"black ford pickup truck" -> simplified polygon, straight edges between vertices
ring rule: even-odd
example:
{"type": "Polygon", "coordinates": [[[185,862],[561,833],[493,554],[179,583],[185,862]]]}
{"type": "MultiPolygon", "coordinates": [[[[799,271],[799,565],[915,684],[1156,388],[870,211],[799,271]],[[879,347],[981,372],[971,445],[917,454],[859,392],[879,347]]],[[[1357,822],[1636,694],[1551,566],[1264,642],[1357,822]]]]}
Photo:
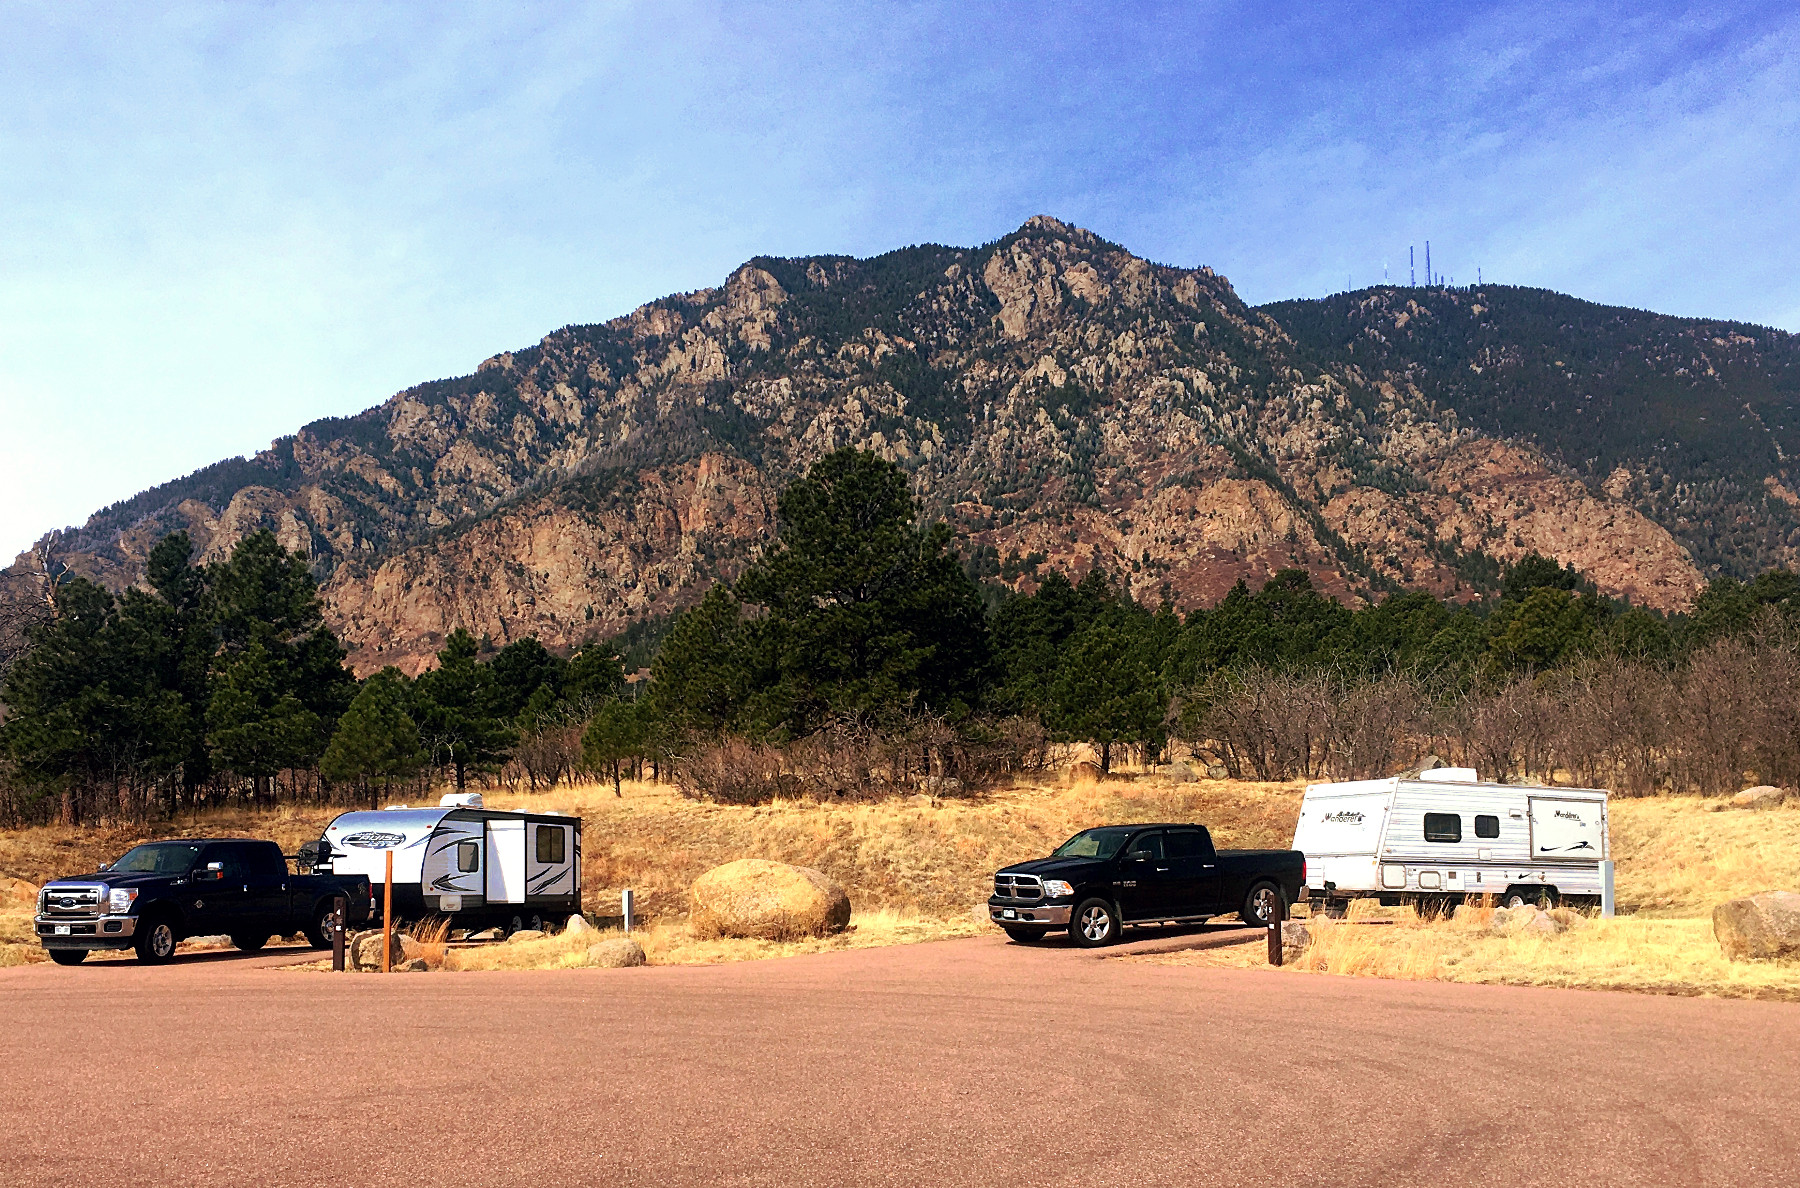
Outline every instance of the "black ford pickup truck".
{"type": "Polygon", "coordinates": [[[90,876],[53,880],[40,890],[34,931],[55,963],[70,965],[82,962],[90,951],[134,948],[140,960],[153,963],[168,960],[180,939],[198,935],[226,934],[240,950],[257,951],[273,936],[304,932],[316,948],[330,945],[330,919],[336,895],[347,896],[347,924],[363,924],[372,913],[371,887],[366,877],[328,874],[290,874],[280,848],[271,842],[245,839],[184,839],[141,844],[90,876]]]}
{"type": "Polygon", "coordinates": [[[1053,928],[1067,928],[1073,943],[1091,948],[1116,941],[1124,924],[1195,922],[1234,912],[1246,923],[1266,925],[1279,895],[1282,904],[1292,904],[1305,888],[1304,855],[1298,851],[1215,850],[1208,830],[1201,825],[1164,823],[1098,827],[1076,834],[1047,858],[1016,864],[996,873],[989,917],[1017,941],[1038,940],[1053,928]]]}

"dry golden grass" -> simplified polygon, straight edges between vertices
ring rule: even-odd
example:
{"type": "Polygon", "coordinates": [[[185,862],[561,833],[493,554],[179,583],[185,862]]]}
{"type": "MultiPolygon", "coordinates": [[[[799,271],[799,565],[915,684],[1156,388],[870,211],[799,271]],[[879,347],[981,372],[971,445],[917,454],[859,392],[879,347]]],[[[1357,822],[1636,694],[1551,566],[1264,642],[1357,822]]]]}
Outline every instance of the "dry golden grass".
{"type": "MultiPolygon", "coordinates": [[[[570,812],[583,818],[585,908],[602,916],[618,914],[619,888],[634,888],[644,926],[634,933],[655,963],[717,962],[966,935],[986,928],[973,911],[985,899],[993,869],[1042,854],[1081,827],[1126,821],[1197,820],[1210,824],[1221,847],[1287,847],[1300,800],[1300,786],[1208,781],[1179,785],[1141,776],[1073,786],[1028,783],[969,799],[727,806],[692,802],[665,785],[627,784],[622,799],[608,785],[564,787],[545,794],[488,793],[489,806],[570,812]],[[839,936],[786,943],[695,939],[684,923],[688,886],[707,869],[746,856],[817,867],[847,887],[853,906],[853,930],[839,936]]],[[[1653,798],[1612,801],[1611,818],[1621,908],[1636,917],[1592,922],[1554,938],[1489,937],[1463,921],[1423,924],[1404,912],[1359,902],[1347,922],[1317,924],[1320,942],[1306,960],[1337,973],[1788,997],[1798,974],[1787,965],[1726,964],[1711,939],[1709,910],[1722,899],[1768,888],[1800,886],[1800,805],[1761,811],[1715,811],[1716,800],[1653,798]],[[1355,921],[1383,917],[1396,924],[1358,928],[1355,921]]],[[[292,806],[271,812],[216,811],[149,828],[86,830],[46,827],[0,832],[0,875],[23,880],[23,892],[0,880],[0,964],[44,959],[30,932],[31,890],[46,878],[87,871],[147,838],[210,834],[269,837],[289,849],[317,835],[336,811],[292,806]]],[[[416,954],[445,969],[528,968],[581,964],[593,936],[451,950],[441,937],[415,931],[416,954]]],[[[1261,963],[1260,946],[1134,960],[1216,964],[1261,963]]]]}

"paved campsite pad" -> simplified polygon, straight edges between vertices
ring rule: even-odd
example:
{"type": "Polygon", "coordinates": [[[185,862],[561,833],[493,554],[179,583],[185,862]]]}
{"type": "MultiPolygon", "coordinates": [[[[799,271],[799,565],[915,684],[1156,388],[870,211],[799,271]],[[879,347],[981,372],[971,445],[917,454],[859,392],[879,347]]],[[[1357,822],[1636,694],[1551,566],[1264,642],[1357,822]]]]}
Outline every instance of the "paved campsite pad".
{"type": "Polygon", "coordinates": [[[10,1026],[0,1033],[9,1185],[303,1183],[432,1183],[1149,1185],[1176,1184],[1780,1184],[1800,1165],[1794,1130],[1800,1008],[1771,1004],[1170,968],[982,938],[726,965],[409,977],[289,977],[272,971],[290,956],[200,955],[151,969],[128,964],[0,969],[10,1026]]]}

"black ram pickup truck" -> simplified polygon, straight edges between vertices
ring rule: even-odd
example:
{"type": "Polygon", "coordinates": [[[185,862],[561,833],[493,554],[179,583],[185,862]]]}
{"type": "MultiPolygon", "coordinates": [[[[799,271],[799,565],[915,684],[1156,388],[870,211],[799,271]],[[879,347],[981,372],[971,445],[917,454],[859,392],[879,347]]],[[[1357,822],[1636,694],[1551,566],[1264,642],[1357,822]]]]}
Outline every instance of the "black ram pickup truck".
{"type": "Polygon", "coordinates": [[[70,965],[82,962],[90,951],[134,948],[140,961],[155,963],[170,959],[178,942],[190,936],[224,934],[242,951],[257,951],[272,937],[304,932],[314,947],[329,946],[335,896],[347,897],[347,925],[362,924],[372,915],[371,885],[365,876],[288,873],[287,860],[273,842],[245,839],[184,839],[140,844],[90,876],[53,880],[40,890],[34,931],[55,963],[70,965]]]}
{"type": "Polygon", "coordinates": [[[1207,828],[1194,824],[1140,824],[1093,828],[1074,835],[1049,857],[1009,866],[994,875],[994,894],[988,901],[991,919],[1017,941],[1038,940],[1053,928],[1066,928],[1074,944],[1092,948],[1117,941],[1123,925],[1199,921],[1235,912],[1245,923],[1266,926],[1278,898],[1283,905],[1294,903],[1305,887],[1304,856],[1300,851],[1215,850],[1207,828]]]}

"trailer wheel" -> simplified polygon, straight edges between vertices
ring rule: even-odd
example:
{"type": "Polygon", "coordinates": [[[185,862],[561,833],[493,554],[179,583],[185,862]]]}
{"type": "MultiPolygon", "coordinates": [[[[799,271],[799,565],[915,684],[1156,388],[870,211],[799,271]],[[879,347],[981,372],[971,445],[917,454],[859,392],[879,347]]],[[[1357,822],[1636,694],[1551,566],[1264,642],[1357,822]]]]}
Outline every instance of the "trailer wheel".
{"type": "Polygon", "coordinates": [[[248,952],[258,951],[264,947],[270,938],[268,935],[248,934],[235,934],[231,936],[231,941],[234,947],[241,951],[248,952]]]}
{"type": "Polygon", "coordinates": [[[1509,909],[1525,906],[1527,901],[1523,893],[1517,889],[1510,889],[1501,896],[1499,906],[1509,909]]]}
{"type": "Polygon", "coordinates": [[[1098,947],[1112,943],[1117,939],[1120,930],[1117,910],[1106,900],[1097,897],[1085,900],[1078,904],[1072,915],[1069,931],[1073,943],[1080,947],[1098,947]]]}
{"type": "Polygon", "coordinates": [[[523,918],[519,915],[515,913],[510,919],[505,929],[508,936],[524,929],[525,925],[523,918]]]}
{"type": "Polygon", "coordinates": [[[89,954],[89,950],[83,949],[49,949],[48,953],[53,962],[60,965],[70,966],[82,963],[89,954]]]}
{"type": "Polygon", "coordinates": [[[1267,927],[1283,893],[1275,884],[1264,881],[1252,886],[1239,913],[1239,918],[1244,924],[1259,927],[1267,927]]]}
{"type": "Polygon", "coordinates": [[[1040,940],[1046,935],[1048,928],[1040,926],[1035,927],[1025,926],[1008,926],[1003,929],[1014,942],[1028,943],[1040,940]]]}
{"type": "Polygon", "coordinates": [[[540,913],[532,913],[526,922],[526,927],[531,930],[544,931],[544,920],[540,913]]]}

